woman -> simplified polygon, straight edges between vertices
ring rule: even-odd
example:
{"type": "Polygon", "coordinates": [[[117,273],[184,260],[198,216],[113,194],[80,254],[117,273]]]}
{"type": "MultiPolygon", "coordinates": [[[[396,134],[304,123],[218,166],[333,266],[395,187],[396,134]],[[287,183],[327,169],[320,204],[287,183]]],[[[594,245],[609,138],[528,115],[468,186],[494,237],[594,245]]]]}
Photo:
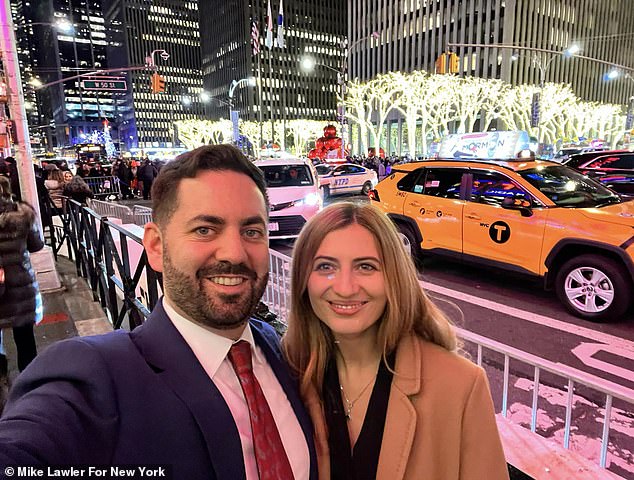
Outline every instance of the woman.
{"type": "Polygon", "coordinates": [[[86,182],[78,175],[76,175],[64,186],[63,193],[65,196],[70,198],[82,204],[82,205],[86,205],[88,198],[92,198],[93,194],[90,188],[86,182]]]}
{"type": "Polygon", "coordinates": [[[65,183],[64,177],[64,173],[55,166],[51,164],[47,165],[48,171],[48,175],[45,181],[45,185],[48,191],[54,206],[61,211],[63,208],[63,191],[65,183]]]}
{"type": "Polygon", "coordinates": [[[508,473],[495,421],[493,406],[484,370],[456,354],[456,336],[449,322],[422,291],[412,262],[390,220],[372,206],[341,202],[327,207],[305,225],[296,243],[293,257],[290,319],[283,345],[288,362],[298,374],[302,393],[314,423],[321,479],[398,479],[453,480],[508,479],[508,473]]]}
{"type": "MultiPolygon", "coordinates": [[[[37,227],[35,211],[27,203],[14,201],[11,194],[10,180],[0,176],[0,262],[5,272],[5,292],[0,301],[0,328],[12,327],[18,358],[18,367],[21,372],[37,355],[33,326],[42,319],[42,302],[38,287],[30,261],[29,253],[41,250],[44,246],[41,235],[37,227]]],[[[0,369],[6,365],[6,357],[0,351],[0,369]]]]}

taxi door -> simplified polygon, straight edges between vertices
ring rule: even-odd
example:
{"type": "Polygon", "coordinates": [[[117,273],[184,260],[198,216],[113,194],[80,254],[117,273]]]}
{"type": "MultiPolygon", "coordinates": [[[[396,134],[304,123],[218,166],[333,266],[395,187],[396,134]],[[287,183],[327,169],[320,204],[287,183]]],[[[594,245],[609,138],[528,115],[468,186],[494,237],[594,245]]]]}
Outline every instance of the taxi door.
{"type": "Polygon", "coordinates": [[[448,167],[444,168],[425,168],[419,178],[406,195],[403,208],[405,215],[415,220],[421,233],[423,240],[420,247],[424,250],[435,250],[439,253],[455,253],[460,254],[462,250],[462,225],[463,211],[466,201],[460,199],[461,186],[464,169],[448,167]]]}
{"type": "Polygon", "coordinates": [[[474,256],[482,260],[502,263],[512,269],[539,274],[542,246],[548,210],[540,207],[539,202],[517,182],[500,172],[480,170],[472,170],[467,184],[471,191],[464,211],[464,236],[463,245],[465,257],[474,256]],[[522,198],[530,201],[533,206],[529,214],[527,209],[523,215],[521,211],[501,207],[504,198],[522,198]]]}

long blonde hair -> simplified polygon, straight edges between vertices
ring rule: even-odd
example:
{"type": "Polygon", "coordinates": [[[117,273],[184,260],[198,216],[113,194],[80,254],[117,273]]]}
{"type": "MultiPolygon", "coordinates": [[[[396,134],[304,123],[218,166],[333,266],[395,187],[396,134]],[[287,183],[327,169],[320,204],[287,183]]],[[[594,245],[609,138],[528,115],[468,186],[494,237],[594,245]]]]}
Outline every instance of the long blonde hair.
{"type": "Polygon", "coordinates": [[[355,224],[362,226],[372,233],[377,243],[385,277],[387,304],[384,314],[379,321],[378,338],[384,357],[394,350],[404,336],[415,334],[450,351],[455,351],[457,347],[456,335],[448,319],[431,301],[423,291],[418,281],[416,269],[393,223],[373,205],[348,202],[340,202],[325,208],[305,225],[295,245],[292,264],[291,283],[291,307],[287,331],[282,341],[283,350],[290,365],[299,376],[301,392],[305,393],[311,386],[321,393],[325,369],[334,349],[334,339],[330,330],[314,313],[308,295],[307,286],[314,258],[321,243],[330,232],[355,224]]]}

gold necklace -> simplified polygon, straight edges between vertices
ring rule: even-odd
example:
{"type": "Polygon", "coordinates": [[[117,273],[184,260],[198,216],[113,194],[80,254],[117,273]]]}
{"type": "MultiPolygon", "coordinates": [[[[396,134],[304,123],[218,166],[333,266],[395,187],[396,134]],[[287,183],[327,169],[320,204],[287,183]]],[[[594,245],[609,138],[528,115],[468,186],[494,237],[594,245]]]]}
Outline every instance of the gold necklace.
{"type": "Polygon", "coordinates": [[[363,388],[357,396],[356,398],[351,401],[346,395],[342,385],[340,383],[340,389],[344,400],[346,404],[345,411],[345,416],[347,421],[351,421],[351,413],[352,409],[357,401],[359,400],[369,387],[374,381],[377,375],[376,373],[370,380],[363,388]]]}

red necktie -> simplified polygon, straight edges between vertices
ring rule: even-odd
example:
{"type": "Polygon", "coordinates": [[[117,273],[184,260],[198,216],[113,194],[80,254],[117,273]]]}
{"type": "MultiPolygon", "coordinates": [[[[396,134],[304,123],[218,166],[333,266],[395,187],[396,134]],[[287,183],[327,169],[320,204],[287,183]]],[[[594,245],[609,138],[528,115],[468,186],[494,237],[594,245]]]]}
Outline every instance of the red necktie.
{"type": "Polygon", "coordinates": [[[272,414],[260,385],[253,373],[251,351],[249,342],[242,340],[232,345],[229,354],[229,358],[240,382],[249,409],[256,460],[260,480],[293,480],[293,473],[272,414]]]}

